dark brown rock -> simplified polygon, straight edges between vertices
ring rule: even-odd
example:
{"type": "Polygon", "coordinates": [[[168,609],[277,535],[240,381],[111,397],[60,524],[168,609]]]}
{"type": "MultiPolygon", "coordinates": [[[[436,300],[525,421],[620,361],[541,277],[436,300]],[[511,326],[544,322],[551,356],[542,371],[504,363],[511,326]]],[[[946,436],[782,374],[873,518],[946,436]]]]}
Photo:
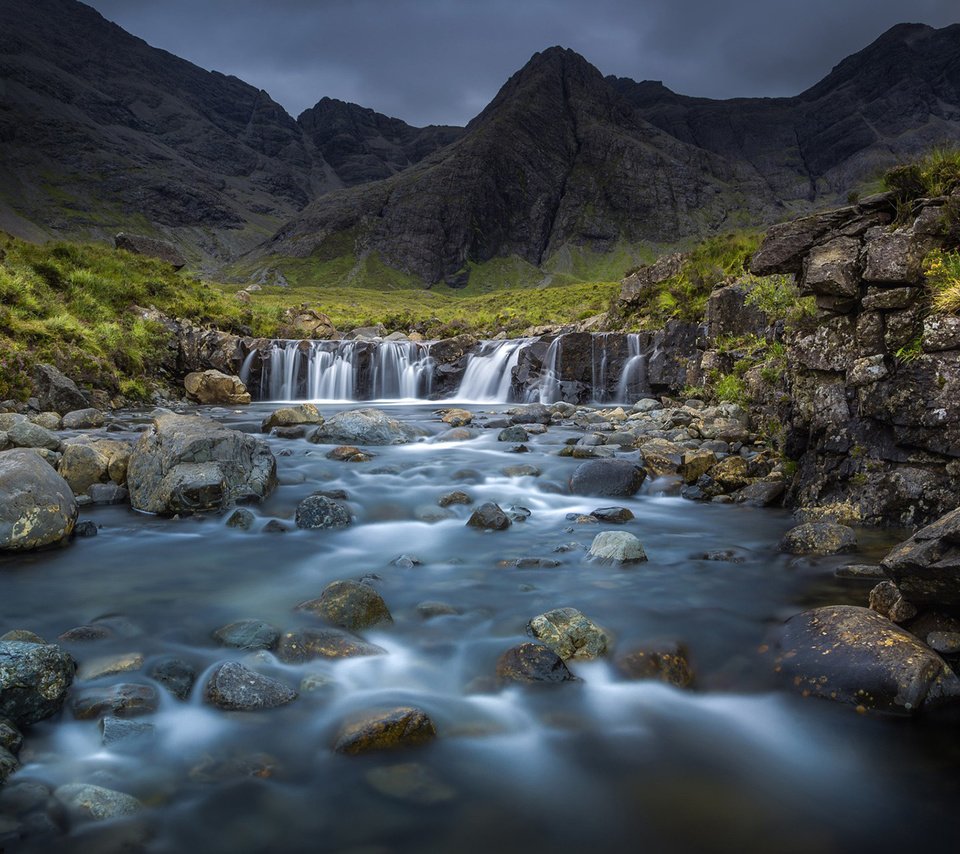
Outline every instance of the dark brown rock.
{"type": "Polygon", "coordinates": [[[385,711],[367,714],[345,724],[337,734],[333,748],[335,752],[348,755],[356,755],[373,751],[388,750],[422,745],[436,739],[436,728],[427,713],[420,709],[412,707],[399,707],[385,711]]]}
{"type": "Polygon", "coordinates": [[[342,580],[333,582],[326,587],[319,598],[300,603],[295,609],[313,614],[335,626],[354,631],[382,624],[391,624],[393,620],[388,607],[379,593],[367,584],[354,581],[342,580]]]}
{"type": "Polygon", "coordinates": [[[690,666],[686,647],[672,642],[660,642],[639,647],[618,655],[615,661],[616,668],[625,678],[635,680],[656,680],[684,688],[689,686],[693,680],[693,673],[690,666]]]}
{"type": "Polygon", "coordinates": [[[556,653],[544,645],[527,642],[511,648],[504,652],[497,661],[496,674],[501,681],[525,684],[548,684],[577,681],[564,662],[556,653]]]}
{"type": "Polygon", "coordinates": [[[386,650],[347,632],[336,628],[327,629],[304,629],[299,631],[282,634],[276,653],[278,658],[286,663],[296,664],[319,658],[343,658],[386,654],[386,650]]]}

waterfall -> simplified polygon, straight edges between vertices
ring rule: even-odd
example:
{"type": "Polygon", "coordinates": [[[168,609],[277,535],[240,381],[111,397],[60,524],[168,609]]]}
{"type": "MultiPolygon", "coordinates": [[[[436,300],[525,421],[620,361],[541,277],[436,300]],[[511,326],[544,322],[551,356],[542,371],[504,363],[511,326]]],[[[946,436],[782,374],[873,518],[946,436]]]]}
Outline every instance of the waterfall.
{"type": "Polygon", "coordinates": [[[561,392],[559,366],[559,360],[562,347],[563,334],[556,337],[550,344],[546,353],[541,371],[539,387],[539,403],[544,404],[552,404],[561,399],[561,392]]]}
{"type": "Polygon", "coordinates": [[[606,403],[610,399],[606,389],[607,381],[608,353],[608,333],[599,333],[593,335],[591,339],[591,379],[593,403],[606,403]],[[599,346],[599,359],[598,356],[598,338],[600,339],[599,346]]]}
{"type": "Polygon", "coordinates": [[[429,354],[430,345],[407,341],[386,341],[379,344],[374,352],[371,385],[373,398],[377,399],[426,397],[431,391],[434,363],[429,354]]]}
{"type": "Polygon", "coordinates": [[[457,395],[458,399],[480,402],[507,402],[510,397],[510,391],[513,380],[513,372],[518,363],[522,350],[536,339],[513,339],[502,341],[483,341],[478,352],[470,356],[457,395]]]}
{"type": "Polygon", "coordinates": [[[641,394],[649,392],[647,377],[647,356],[640,352],[640,336],[636,334],[627,334],[628,356],[622,368],[616,394],[617,402],[634,402],[641,394]]]}

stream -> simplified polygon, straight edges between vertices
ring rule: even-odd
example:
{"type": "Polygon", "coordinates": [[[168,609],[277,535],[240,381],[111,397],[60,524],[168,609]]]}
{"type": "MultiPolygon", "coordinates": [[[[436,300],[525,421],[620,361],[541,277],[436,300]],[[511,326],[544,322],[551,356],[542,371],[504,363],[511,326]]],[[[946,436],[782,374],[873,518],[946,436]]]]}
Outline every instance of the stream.
{"type": "MultiPolygon", "coordinates": [[[[111,638],[63,644],[78,661],[135,651],[145,657],[142,670],[96,681],[149,683],[150,665],[171,655],[192,663],[200,676],[186,702],[162,690],[152,737],[105,747],[96,721],[75,721],[69,712],[30,729],[14,781],[89,782],[131,794],[147,806],[133,819],[77,826],[64,838],[25,843],[8,851],[113,851],[132,841],[148,852],[506,852],[562,850],[600,852],[817,852],[945,850],[959,828],[956,727],[935,720],[905,721],[858,715],[851,708],[783,691],[762,648],[783,619],[813,604],[865,602],[869,584],[834,579],[837,565],[879,560],[897,535],[863,530],[855,557],[795,558],[776,552],[779,537],[795,523],[786,511],[684,501],[672,479],[648,481],[633,499],[593,499],[570,495],[563,487],[580,461],[556,456],[574,428],[552,426],[518,456],[489,429],[464,442],[433,441],[375,449],[369,463],[333,462],[308,441],[265,437],[278,457],[279,488],[259,506],[251,532],[226,527],[226,515],[163,519],[137,514],[125,506],[84,507],[80,516],[101,526],[98,535],[59,550],[0,558],[1,629],[27,628],[54,642],[63,631],[100,620],[115,630],[111,638]],[[569,664],[580,682],[534,688],[498,687],[493,678],[500,653],[525,640],[528,619],[562,605],[575,607],[605,629],[615,652],[653,641],[678,641],[687,646],[696,679],[691,689],[622,678],[609,658],[569,664]],[[286,631],[317,621],[293,608],[335,580],[368,578],[391,609],[394,625],[361,633],[388,655],[284,665],[271,655],[221,647],[210,636],[218,627],[242,618],[260,618],[286,631]],[[337,728],[354,712],[398,705],[422,707],[435,722],[439,738],[417,749],[343,757],[330,750],[337,728]],[[258,713],[222,712],[202,702],[205,673],[232,658],[303,691],[289,706],[258,713]],[[292,519],[297,503],[317,489],[346,491],[354,524],[341,530],[297,530],[292,519]],[[457,488],[475,500],[529,508],[529,518],[500,533],[466,528],[471,506],[437,507],[438,497],[457,488]],[[590,563],[586,552],[597,532],[614,528],[638,535],[650,560],[629,568],[590,563]],[[613,504],[628,507],[636,518],[622,526],[577,523],[566,517],[613,504]],[[417,605],[440,600],[458,612],[424,619],[417,605]],[[522,463],[538,467],[540,476],[509,477],[502,469],[522,463]],[[510,562],[533,557],[559,561],[557,566],[523,568],[510,562]],[[286,532],[263,532],[268,520],[279,520],[286,532]]],[[[191,408],[250,433],[277,404],[257,403],[239,410],[191,408]]],[[[435,403],[377,403],[395,417],[441,432],[435,403]]],[[[129,412],[119,419],[132,429],[149,416],[129,412]]],[[[476,424],[497,407],[474,404],[476,424]]],[[[320,405],[325,416],[346,407],[320,405]]]]}

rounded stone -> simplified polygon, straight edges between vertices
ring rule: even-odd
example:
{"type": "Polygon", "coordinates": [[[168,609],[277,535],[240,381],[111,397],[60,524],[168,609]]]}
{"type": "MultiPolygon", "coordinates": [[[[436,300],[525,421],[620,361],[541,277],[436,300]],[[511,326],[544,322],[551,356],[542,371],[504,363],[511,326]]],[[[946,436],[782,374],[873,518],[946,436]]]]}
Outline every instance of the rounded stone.
{"type": "Polygon", "coordinates": [[[58,544],[67,540],[74,530],[78,513],[78,505],[68,484],[58,473],[33,450],[14,449],[0,453],[0,550],[23,551],[58,544]]]}
{"type": "Polygon", "coordinates": [[[75,665],[71,656],[57,646],[18,641],[1,641],[0,646],[0,717],[8,719],[17,727],[27,726],[56,714],[61,708],[74,677],[75,665]]]}
{"type": "Polygon", "coordinates": [[[600,561],[626,564],[646,561],[647,557],[639,539],[629,532],[623,531],[605,531],[596,535],[589,550],[589,556],[594,559],[600,561]]]}
{"type": "Polygon", "coordinates": [[[436,738],[436,729],[428,714],[419,708],[402,706],[380,712],[368,713],[352,720],[343,725],[337,735],[333,748],[336,753],[353,755],[375,751],[422,745],[436,738]]]}
{"type": "Polygon", "coordinates": [[[387,605],[379,593],[367,584],[349,580],[340,580],[331,583],[323,591],[319,598],[303,602],[296,607],[297,610],[309,612],[334,625],[350,630],[359,630],[382,624],[391,624],[393,620],[387,605]]]}
{"type": "Polygon", "coordinates": [[[282,635],[276,653],[278,658],[285,663],[300,663],[319,658],[345,658],[387,654],[385,649],[362,639],[346,631],[336,628],[306,629],[282,635]]]}
{"type": "Polygon", "coordinates": [[[570,480],[570,489],[573,494],[582,495],[621,496],[632,496],[641,488],[646,476],[644,469],[627,460],[603,459],[594,459],[583,463],[575,470],[570,480]]]}
{"type": "Polygon", "coordinates": [[[572,658],[593,659],[605,654],[607,647],[607,636],[597,625],[575,608],[565,607],[551,610],[531,619],[527,627],[530,634],[566,661],[572,658]]]}
{"type": "Polygon", "coordinates": [[[342,505],[333,500],[322,495],[311,495],[299,503],[296,509],[296,524],[298,528],[311,529],[332,529],[345,527],[351,524],[351,518],[348,510],[342,505]]]}
{"type": "Polygon", "coordinates": [[[524,684],[559,683],[577,680],[563,661],[554,651],[543,645],[527,642],[511,648],[504,652],[497,661],[496,674],[500,680],[524,684]]]}
{"type": "Polygon", "coordinates": [[[213,637],[224,646],[246,649],[272,649],[276,646],[280,636],[280,630],[265,621],[254,619],[244,619],[223,626],[213,632],[213,637]]]}
{"type": "Polygon", "coordinates": [[[797,526],[787,532],[780,543],[779,550],[796,555],[827,555],[853,551],[858,547],[855,532],[849,527],[829,522],[814,522],[797,526]]]}
{"type": "Polygon", "coordinates": [[[693,682],[693,674],[689,664],[687,650],[681,645],[670,641],[635,648],[618,656],[615,661],[617,669],[625,678],[633,680],[655,680],[681,687],[687,687],[693,682]]]}
{"type": "Polygon", "coordinates": [[[127,794],[91,784],[79,783],[72,783],[61,786],[54,790],[54,796],[65,805],[69,812],[82,817],[99,821],[111,819],[136,813],[142,808],[142,804],[135,798],[127,794]]]}
{"type": "Polygon", "coordinates": [[[487,530],[504,530],[511,526],[511,520],[495,502],[485,502],[475,509],[467,522],[467,526],[487,530]]]}
{"type": "Polygon", "coordinates": [[[288,704],[298,697],[298,693],[284,683],[253,671],[238,662],[230,661],[218,665],[210,676],[205,687],[204,697],[207,702],[221,709],[231,711],[253,711],[273,708],[288,704]]]}

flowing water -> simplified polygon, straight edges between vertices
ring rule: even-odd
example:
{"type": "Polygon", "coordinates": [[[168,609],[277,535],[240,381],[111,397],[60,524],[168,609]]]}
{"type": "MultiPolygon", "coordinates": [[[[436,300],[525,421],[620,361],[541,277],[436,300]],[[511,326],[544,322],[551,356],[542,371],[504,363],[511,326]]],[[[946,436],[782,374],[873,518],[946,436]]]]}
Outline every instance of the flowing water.
{"type": "MultiPolygon", "coordinates": [[[[102,526],[99,535],[57,551],[0,559],[3,629],[28,628],[52,640],[71,627],[109,616],[116,638],[68,646],[78,660],[137,651],[146,657],[143,672],[100,680],[146,682],[150,664],[170,654],[192,662],[202,675],[186,703],[163,695],[152,740],[102,747],[97,723],[64,716],[31,729],[17,778],[47,783],[90,782],[133,794],[147,806],[138,819],[89,828],[21,850],[118,851],[113,834],[137,828],[150,852],[516,852],[532,850],[806,852],[941,850],[957,829],[956,731],[936,723],[881,720],[781,690],[760,648],[779,621],[811,604],[864,600],[867,587],[840,586],[832,577],[837,561],[787,558],[775,546],[792,521],[786,512],[685,502],[669,481],[648,482],[635,498],[615,500],[573,497],[562,490],[577,461],[555,455],[572,430],[555,427],[529,441],[530,454],[511,454],[490,429],[465,442],[426,441],[381,449],[365,464],[331,462],[321,445],[271,438],[282,484],[255,512],[258,521],[250,533],[225,527],[225,516],[157,519],[119,507],[86,508],[81,514],[102,526]],[[287,629],[311,623],[294,605],[319,595],[329,581],[369,576],[393,612],[393,626],[363,633],[389,655],[288,666],[261,652],[252,666],[297,688],[307,676],[326,684],[282,708],[259,713],[225,713],[202,703],[204,673],[224,659],[247,660],[251,653],[217,647],[210,632],[231,621],[253,616],[287,629]],[[524,640],[528,619],[559,606],[574,606],[607,630],[615,652],[658,639],[686,643],[697,675],[693,690],[623,680],[606,659],[570,665],[582,682],[533,689],[499,688],[491,681],[499,654],[524,640]],[[438,740],[410,751],[343,757],[329,749],[338,726],[353,712],[401,704],[420,706],[436,721],[438,740]],[[637,517],[623,527],[642,539],[650,561],[629,569],[591,564],[584,549],[605,525],[576,524],[565,517],[610,504],[628,506],[637,517]],[[355,524],[338,531],[298,531],[291,520],[298,501],[317,489],[346,489],[355,524]],[[437,497],[453,489],[532,512],[505,532],[484,533],[465,527],[470,507],[437,508],[437,497]],[[424,600],[443,600],[460,613],[424,620],[415,607],[424,600]],[[527,569],[505,564],[523,557],[553,558],[559,566],[527,569]],[[542,475],[509,478],[502,469],[522,462],[536,465],[542,475]],[[421,782],[414,788],[390,783],[412,771],[421,782]],[[286,534],[261,531],[271,518],[284,522],[286,534]],[[713,551],[730,551],[737,562],[703,559],[713,551]],[[400,555],[418,558],[419,565],[396,565],[400,555]]],[[[253,433],[270,406],[259,403],[242,411],[204,410],[231,425],[253,433]]],[[[440,430],[431,406],[396,405],[390,414],[440,430]]],[[[864,533],[865,561],[882,554],[887,540],[864,533]]]]}

